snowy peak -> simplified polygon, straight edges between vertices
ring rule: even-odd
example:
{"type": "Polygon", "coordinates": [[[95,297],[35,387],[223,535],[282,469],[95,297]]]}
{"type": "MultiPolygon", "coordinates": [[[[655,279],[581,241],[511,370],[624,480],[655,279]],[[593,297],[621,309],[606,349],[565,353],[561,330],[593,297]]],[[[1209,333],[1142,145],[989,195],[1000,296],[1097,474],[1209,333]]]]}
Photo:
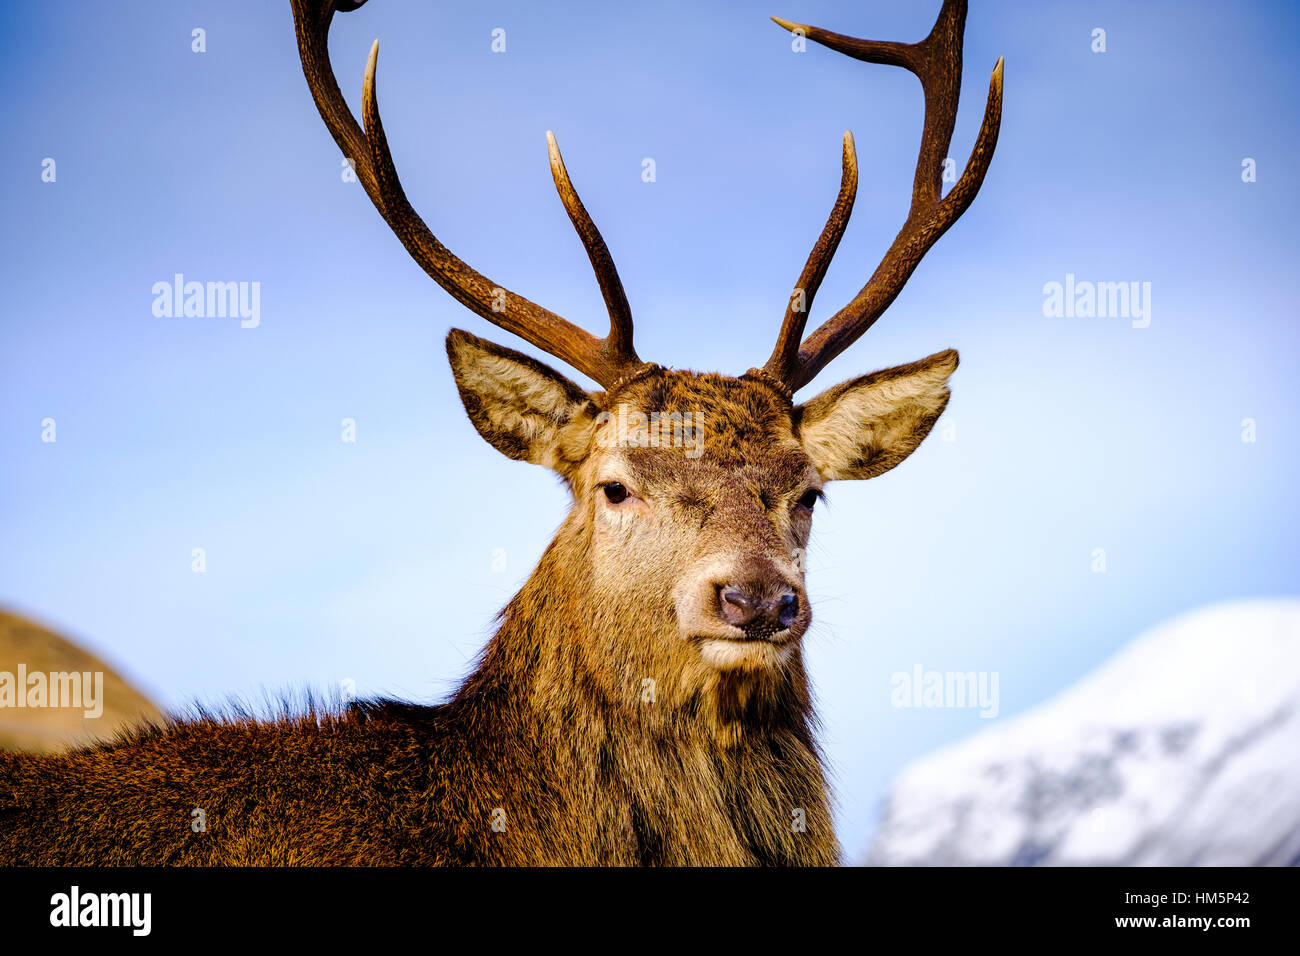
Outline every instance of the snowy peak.
{"type": "Polygon", "coordinates": [[[881,865],[1280,865],[1300,863],[1300,600],[1260,600],[1219,605],[1182,616],[1146,632],[1093,673],[1048,703],[911,765],[897,779],[866,862],[881,865]]]}

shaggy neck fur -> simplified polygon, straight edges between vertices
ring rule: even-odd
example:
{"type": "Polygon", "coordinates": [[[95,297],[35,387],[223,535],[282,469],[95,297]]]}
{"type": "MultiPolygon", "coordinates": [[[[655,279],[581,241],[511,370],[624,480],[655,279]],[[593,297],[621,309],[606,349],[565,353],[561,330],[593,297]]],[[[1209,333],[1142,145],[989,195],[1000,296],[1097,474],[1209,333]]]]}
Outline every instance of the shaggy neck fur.
{"type": "Polygon", "coordinates": [[[539,772],[563,774],[568,784],[552,803],[521,795],[538,833],[550,834],[556,844],[544,852],[571,861],[665,864],[835,864],[838,854],[802,661],[796,656],[782,671],[757,674],[720,674],[701,662],[672,629],[671,638],[683,644],[684,655],[655,655],[672,622],[622,615],[619,608],[591,607],[587,564],[580,560],[590,528],[576,508],[526,584],[500,614],[500,627],[485,650],[479,666],[450,705],[468,724],[512,726],[545,751],[536,754],[539,772]]]}

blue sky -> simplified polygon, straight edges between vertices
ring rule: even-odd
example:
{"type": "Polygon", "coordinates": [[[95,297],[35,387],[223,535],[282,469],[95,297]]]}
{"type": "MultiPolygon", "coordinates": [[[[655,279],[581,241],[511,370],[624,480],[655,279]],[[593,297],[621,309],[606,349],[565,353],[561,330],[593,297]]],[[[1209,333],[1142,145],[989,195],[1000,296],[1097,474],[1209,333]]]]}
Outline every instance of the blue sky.
{"type": "MultiPolygon", "coordinates": [[[[355,183],[348,183],[300,74],[288,3],[53,3],[0,7],[0,81],[6,94],[0,388],[0,602],[85,641],[166,704],[355,679],[358,691],[433,700],[452,689],[564,515],[566,494],[543,470],[505,460],[474,433],[458,405],[440,341],[452,325],[528,350],[455,304],[408,259],[355,183]],[[260,282],[260,321],[154,317],[152,286],[180,272],[190,280],[260,282]],[[206,549],[207,572],[191,572],[192,548],[206,549]],[[342,419],[356,419],[357,442],[340,441],[342,419]],[[191,52],[192,29],[206,30],[206,53],[191,52]],[[41,442],[43,419],[56,420],[57,442],[41,442]],[[56,181],[41,181],[44,158],[56,160],[56,181]]],[[[1149,624],[1217,599],[1297,594],[1296,187],[1299,10],[1286,2],[976,2],[968,18],[963,102],[952,150],[960,166],[973,143],[993,62],[1006,55],[1006,105],[997,156],[977,202],[928,256],[890,312],[801,397],[853,375],[955,346],[963,356],[945,423],[905,465],[871,482],[835,484],[815,523],[809,582],[817,619],[808,641],[847,850],[861,849],[890,778],[908,759],[988,725],[974,711],[891,708],[890,675],[913,668],[998,672],[1002,719],[1054,694],[1149,624]],[[1044,285],[1070,274],[1087,281],[1151,283],[1151,320],[1044,316],[1044,285]],[[1257,182],[1241,181],[1245,157],[1256,160],[1257,182]],[[1092,572],[1094,548],[1105,548],[1106,572],[1092,572]],[[1097,27],[1106,30],[1106,53],[1090,50],[1097,27]]],[[[381,37],[379,88],[389,139],[411,201],[455,252],[495,280],[598,332],[606,321],[595,281],[549,180],[544,133],[555,130],[574,180],[615,256],[636,316],[639,353],[666,364],[740,373],[770,352],[787,294],[835,196],[841,131],[854,130],[862,172],[856,213],[812,313],[818,323],[860,288],[905,216],[921,119],[920,85],[904,71],[856,62],[814,45],[797,54],[769,13],[859,36],[912,40],[928,31],[939,2],[639,3],[373,3],[335,21],[334,67],[354,108],[370,40],[381,37]],[[490,51],[496,27],[506,30],[506,53],[490,51]],[[655,159],[656,182],[641,181],[643,158],[655,159]]]]}

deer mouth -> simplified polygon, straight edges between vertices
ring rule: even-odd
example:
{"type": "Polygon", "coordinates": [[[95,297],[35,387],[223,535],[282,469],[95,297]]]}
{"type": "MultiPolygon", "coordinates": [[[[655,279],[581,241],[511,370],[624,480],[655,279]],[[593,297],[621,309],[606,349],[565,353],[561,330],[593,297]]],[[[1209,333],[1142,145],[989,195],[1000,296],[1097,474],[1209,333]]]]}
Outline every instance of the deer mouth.
{"type": "Polygon", "coordinates": [[[747,641],[766,641],[772,643],[783,643],[793,635],[793,629],[789,626],[766,622],[750,625],[746,625],[741,628],[744,636],[739,639],[747,641]]]}
{"type": "Polygon", "coordinates": [[[735,635],[701,635],[694,638],[693,642],[703,661],[719,671],[771,671],[781,669],[789,660],[797,641],[790,628],[767,635],[748,634],[738,630],[735,635]]]}
{"type": "Polygon", "coordinates": [[[760,627],[737,628],[735,634],[697,635],[696,639],[700,641],[723,641],[736,644],[753,644],[762,643],[774,645],[788,644],[795,636],[793,628],[779,628],[768,626],[760,627]]]}
{"type": "Polygon", "coordinates": [[[691,636],[692,642],[700,647],[712,643],[741,647],[747,645],[755,646],[762,645],[780,648],[797,642],[802,635],[803,628],[797,625],[783,627],[768,623],[755,623],[749,625],[706,629],[691,636]]]}

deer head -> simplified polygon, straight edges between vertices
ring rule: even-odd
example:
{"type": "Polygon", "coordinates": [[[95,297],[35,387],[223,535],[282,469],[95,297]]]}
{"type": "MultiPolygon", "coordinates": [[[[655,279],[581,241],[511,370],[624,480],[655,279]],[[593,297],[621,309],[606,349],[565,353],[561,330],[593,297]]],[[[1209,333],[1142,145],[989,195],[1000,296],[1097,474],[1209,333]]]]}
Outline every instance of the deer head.
{"type": "Polygon", "coordinates": [[[841,383],[800,404],[793,396],[869,328],[897,296],[925,253],[971,204],[982,183],[999,136],[1003,61],[994,68],[982,127],[966,169],[948,196],[941,195],[941,175],[958,108],[966,0],[946,0],[931,34],[916,44],[859,40],[777,19],[777,24],[860,60],[905,67],[921,80],[925,98],[924,124],[909,216],[875,272],[856,297],[805,338],[806,316],[848,221],[858,182],[853,137],[844,134],[841,185],[827,223],[802,270],[767,364],[735,377],[671,369],[640,360],[634,348],[632,314],[609,251],[571,183],[554,136],[547,132],[550,166],[561,200],[588,253],[609,313],[610,331],[602,339],[484,277],[442,245],[407,201],[384,135],[375,89],[378,40],[370,51],[363,87],[363,131],[346,106],[330,66],[326,34],[335,11],[359,8],[358,0],[292,0],[302,64],[319,112],[373,203],[420,267],[467,308],[592,378],[604,390],[588,392],[545,364],[457,329],[446,338],[449,360],[467,414],[480,434],[507,457],[552,468],[573,492],[572,510],[534,577],[503,614],[531,633],[554,632],[542,655],[559,667],[580,670],[607,696],[628,698],[646,675],[656,679],[659,693],[681,703],[699,699],[701,687],[743,686],[745,700],[805,701],[800,644],[811,618],[801,559],[825,482],[874,477],[900,464],[928,434],[950,398],[947,383],[959,360],[952,350],[841,383]]]}

